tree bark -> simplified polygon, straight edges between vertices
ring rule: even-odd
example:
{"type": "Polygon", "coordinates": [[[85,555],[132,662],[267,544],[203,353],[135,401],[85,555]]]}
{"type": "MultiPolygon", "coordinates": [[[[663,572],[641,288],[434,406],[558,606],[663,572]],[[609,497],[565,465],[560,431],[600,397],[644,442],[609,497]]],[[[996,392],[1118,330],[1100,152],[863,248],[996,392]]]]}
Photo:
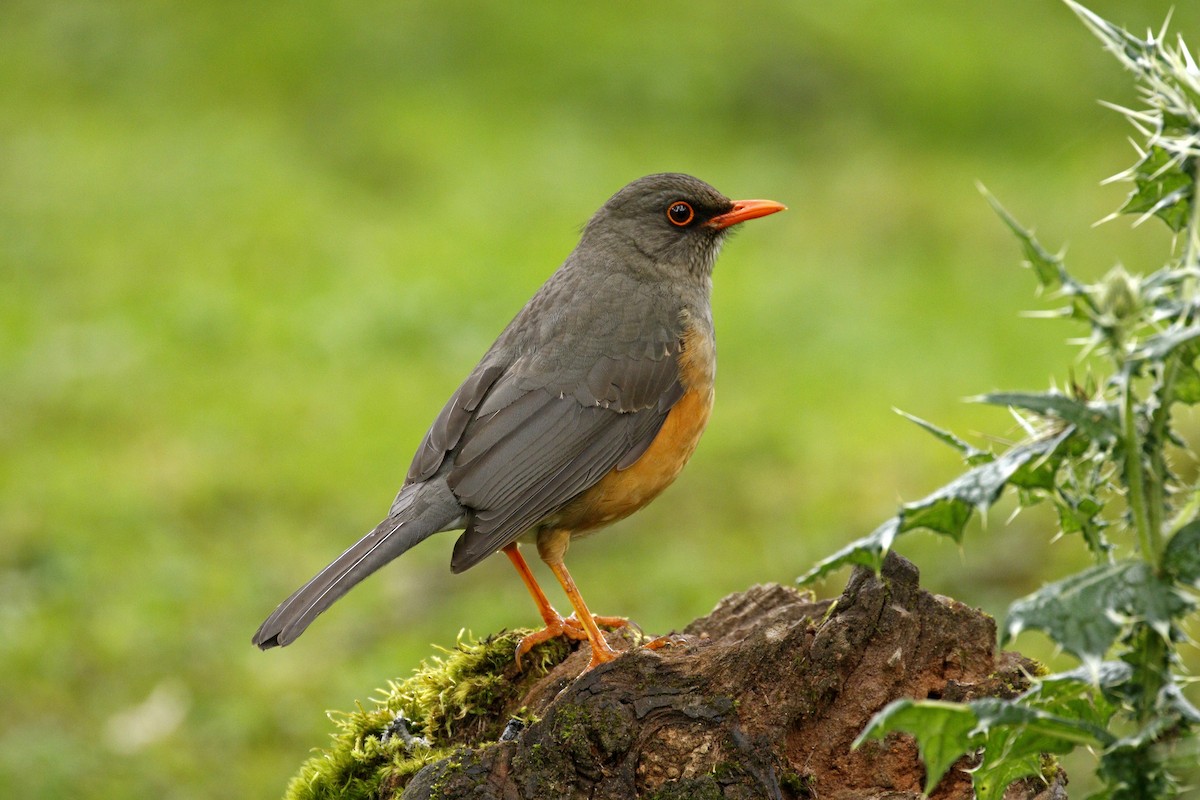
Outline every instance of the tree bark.
{"type": "MultiPolygon", "coordinates": [[[[584,646],[531,687],[506,713],[524,708],[538,720],[503,742],[477,742],[418,772],[403,790],[403,800],[587,798],[602,799],[654,798],[659,800],[768,798],[842,800],[919,798],[925,774],[913,739],[900,733],[851,751],[851,744],[876,712],[898,697],[964,700],[982,696],[1011,696],[1025,688],[1032,665],[1016,653],[996,652],[995,622],[982,612],[920,589],[915,566],[890,554],[880,576],[861,568],[854,572],[840,598],[825,602],[781,585],[761,585],[723,599],[712,613],[688,625],[676,645],[657,650],[637,649],[579,676],[589,656],[584,646]]],[[[1030,779],[1010,786],[1005,799],[1064,800],[1066,777],[1060,770],[1047,779],[1030,779]]],[[[955,765],[931,796],[937,800],[973,797],[966,761],[955,765]]],[[[624,639],[614,632],[611,643],[620,649],[624,639]]]]}

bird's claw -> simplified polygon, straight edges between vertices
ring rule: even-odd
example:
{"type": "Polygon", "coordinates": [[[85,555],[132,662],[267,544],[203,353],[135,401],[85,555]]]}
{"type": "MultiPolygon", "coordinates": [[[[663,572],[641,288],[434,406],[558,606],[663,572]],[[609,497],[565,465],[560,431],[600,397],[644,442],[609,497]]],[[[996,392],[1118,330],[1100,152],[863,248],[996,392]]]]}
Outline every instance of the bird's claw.
{"type": "Polygon", "coordinates": [[[663,648],[687,645],[689,642],[689,638],[681,634],[666,634],[654,638],[649,641],[644,643],[641,647],[648,650],[658,650],[663,648]]]}
{"type": "MultiPolygon", "coordinates": [[[[521,658],[538,645],[561,636],[577,641],[587,641],[589,637],[583,623],[573,614],[567,617],[546,620],[546,627],[523,637],[517,646],[515,658],[518,669],[522,669],[521,658]]],[[[593,616],[597,625],[608,628],[621,628],[630,624],[627,618],[614,616],[593,616]]]]}

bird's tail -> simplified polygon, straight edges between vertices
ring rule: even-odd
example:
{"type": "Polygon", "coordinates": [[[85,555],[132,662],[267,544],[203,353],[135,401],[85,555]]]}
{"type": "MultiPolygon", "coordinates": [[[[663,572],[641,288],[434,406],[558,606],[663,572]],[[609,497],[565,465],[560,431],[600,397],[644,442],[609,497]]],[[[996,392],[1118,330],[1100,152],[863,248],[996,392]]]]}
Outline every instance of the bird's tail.
{"type": "Polygon", "coordinates": [[[286,645],[298,638],[314,619],[358,583],[432,534],[440,531],[453,529],[464,511],[444,481],[434,480],[405,487],[397,497],[387,518],[279,605],[262,624],[252,638],[252,642],[262,649],[286,645]]]}

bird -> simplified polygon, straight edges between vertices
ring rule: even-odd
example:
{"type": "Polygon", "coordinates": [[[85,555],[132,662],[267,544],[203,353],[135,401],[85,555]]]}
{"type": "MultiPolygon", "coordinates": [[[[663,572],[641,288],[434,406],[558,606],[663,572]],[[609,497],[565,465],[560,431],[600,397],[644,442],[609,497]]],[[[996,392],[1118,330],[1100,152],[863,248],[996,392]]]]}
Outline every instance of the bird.
{"type": "Polygon", "coordinates": [[[561,635],[591,644],[591,659],[585,671],[618,657],[599,629],[624,625],[625,618],[593,616],[565,565],[564,556],[572,540],[621,520],[648,504],[673,482],[695,450],[713,408],[716,355],[711,300],[713,266],[728,234],[737,224],[785,210],[784,204],[768,200],[731,200],[700,179],[680,173],[658,173],[632,181],[609,198],[584,226],[577,246],[510,322],[442,408],[418,446],[404,482],[384,520],[280,604],[253,634],[252,642],[263,650],[292,643],[317,617],[354,586],[434,533],[461,530],[452,550],[450,571],[459,573],[502,551],[515,567],[537,607],[545,627],[524,637],[517,646],[516,660],[539,643],[561,635]],[[564,619],[549,601],[519,549],[522,543],[533,545],[566,594],[574,613],[564,619]]]}

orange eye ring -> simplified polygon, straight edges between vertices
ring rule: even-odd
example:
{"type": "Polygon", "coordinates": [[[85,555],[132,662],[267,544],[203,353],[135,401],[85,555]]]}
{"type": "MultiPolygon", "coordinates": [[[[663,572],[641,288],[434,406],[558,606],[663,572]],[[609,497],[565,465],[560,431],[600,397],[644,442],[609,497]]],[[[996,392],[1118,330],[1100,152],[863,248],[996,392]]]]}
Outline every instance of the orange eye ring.
{"type": "Polygon", "coordinates": [[[678,227],[684,227],[691,223],[695,217],[695,213],[693,207],[685,201],[677,200],[668,205],[666,214],[670,223],[678,227]]]}

